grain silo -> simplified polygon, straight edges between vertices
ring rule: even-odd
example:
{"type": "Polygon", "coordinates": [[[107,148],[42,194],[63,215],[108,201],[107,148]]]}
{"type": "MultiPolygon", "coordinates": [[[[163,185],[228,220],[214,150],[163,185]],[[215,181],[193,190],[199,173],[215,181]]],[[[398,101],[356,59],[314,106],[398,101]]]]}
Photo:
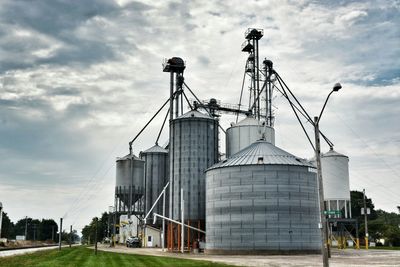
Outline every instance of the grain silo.
{"type": "Polygon", "coordinates": [[[349,183],[349,158],[346,156],[337,152],[332,149],[328,152],[321,155],[321,163],[323,183],[324,195],[327,210],[339,210],[341,215],[330,215],[330,217],[334,216],[344,218],[351,218],[350,188],[349,183]]]}
{"type": "Polygon", "coordinates": [[[319,253],[321,249],[319,223],[318,192],[315,168],[307,161],[298,158],[264,140],[259,140],[229,158],[213,166],[206,171],[206,227],[207,231],[206,242],[206,253],[215,254],[284,254],[307,253],[319,253]]]}
{"type": "MultiPolygon", "coordinates": [[[[145,214],[147,214],[168,181],[169,173],[169,169],[168,150],[165,149],[156,144],[152,147],[140,153],[140,158],[145,161],[145,214]]],[[[152,212],[162,214],[162,201],[159,201],[157,205],[154,208],[152,212]]]]}
{"type": "Polygon", "coordinates": [[[183,187],[185,216],[185,220],[189,220],[204,229],[205,211],[205,170],[214,164],[218,161],[218,121],[208,115],[192,110],[171,121],[172,136],[169,148],[171,155],[170,173],[172,178],[173,197],[172,212],[172,219],[180,220],[181,191],[183,187]]]}
{"type": "Polygon", "coordinates": [[[144,194],[144,168],[145,162],[133,154],[129,154],[121,158],[117,158],[116,163],[116,186],[115,190],[116,204],[116,210],[119,212],[127,212],[128,214],[143,213],[143,207],[142,198],[144,194]]]}
{"type": "Polygon", "coordinates": [[[265,125],[265,122],[261,123],[261,122],[251,117],[247,117],[241,121],[236,124],[234,124],[226,130],[226,156],[227,158],[260,139],[264,136],[265,140],[275,145],[275,132],[273,127],[265,125]]]}

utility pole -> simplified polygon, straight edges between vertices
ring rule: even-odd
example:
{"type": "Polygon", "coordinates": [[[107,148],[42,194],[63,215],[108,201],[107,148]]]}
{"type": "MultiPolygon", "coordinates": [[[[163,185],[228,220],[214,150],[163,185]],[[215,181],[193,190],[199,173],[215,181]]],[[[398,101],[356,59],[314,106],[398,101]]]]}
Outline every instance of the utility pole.
{"type": "Polygon", "coordinates": [[[181,188],[181,217],[182,221],[181,226],[182,229],[181,234],[181,252],[184,253],[184,201],[183,192],[183,188],[181,188]]]}
{"type": "Polygon", "coordinates": [[[70,225],[70,229],[69,242],[69,246],[71,249],[72,241],[72,225],[70,225]]]}
{"type": "Polygon", "coordinates": [[[365,227],[365,247],[367,251],[368,249],[368,235],[369,237],[368,230],[367,213],[366,201],[365,190],[366,189],[363,189],[363,201],[364,211],[365,227]]]}
{"type": "Polygon", "coordinates": [[[322,173],[320,153],[320,145],[319,122],[319,117],[314,117],[315,142],[315,154],[317,165],[318,186],[319,192],[319,197],[320,215],[321,227],[322,245],[323,267],[329,267],[328,254],[328,242],[326,224],[326,218],[324,213],[325,209],[325,205],[323,187],[322,173]]]}
{"type": "Polygon", "coordinates": [[[113,231],[112,238],[110,246],[113,247],[115,247],[116,237],[116,231],[117,213],[117,186],[115,189],[114,203],[113,214],[113,231]]]}
{"type": "Polygon", "coordinates": [[[106,235],[109,239],[110,237],[110,212],[108,215],[107,231],[107,235],[106,235]]]}
{"type": "Polygon", "coordinates": [[[97,255],[97,233],[98,223],[98,219],[96,216],[95,223],[95,255],[97,255]]]}
{"type": "Polygon", "coordinates": [[[26,215],[25,222],[25,240],[27,240],[27,228],[28,222],[27,221],[27,217],[26,215]]]}
{"type": "MultiPolygon", "coordinates": [[[[162,224],[162,250],[164,253],[165,247],[165,220],[163,217],[162,224]]],[[[162,213],[163,211],[163,215],[165,218],[165,208],[166,202],[165,204],[166,198],[166,191],[164,187],[163,198],[163,208],[162,213]]]]}
{"type": "Polygon", "coordinates": [[[108,215],[108,223],[107,236],[110,240],[110,244],[112,242],[111,237],[111,229],[110,231],[111,227],[110,229],[111,225],[111,217],[114,210],[114,207],[113,206],[109,206],[108,215]]]}
{"type": "Polygon", "coordinates": [[[36,226],[38,225],[34,224],[33,225],[33,240],[36,241],[36,226]]]}
{"type": "Polygon", "coordinates": [[[2,220],[3,208],[2,203],[0,201],[0,239],[1,237],[2,224],[2,220]]]}
{"type": "Polygon", "coordinates": [[[60,222],[59,237],[59,250],[61,250],[61,246],[62,232],[62,226],[63,218],[60,218],[60,222]]]}
{"type": "Polygon", "coordinates": [[[52,225],[52,240],[54,243],[54,225],[52,225]]]}

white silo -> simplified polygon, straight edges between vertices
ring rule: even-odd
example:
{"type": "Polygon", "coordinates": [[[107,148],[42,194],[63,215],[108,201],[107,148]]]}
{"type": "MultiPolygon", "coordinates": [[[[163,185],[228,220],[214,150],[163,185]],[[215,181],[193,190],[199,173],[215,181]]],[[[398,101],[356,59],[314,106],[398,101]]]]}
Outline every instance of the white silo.
{"type": "Polygon", "coordinates": [[[227,158],[260,139],[264,139],[272,144],[275,144],[275,135],[274,128],[265,125],[265,123],[257,120],[251,117],[247,117],[241,121],[236,124],[234,124],[226,130],[226,156],[227,158]]]}
{"type": "Polygon", "coordinates": [[[327,210],[340,210],[342,215],[336,215],[336,217],[351,218],[350,188],[349,183],[349,158],[345,155],[341,154],[337,152],[332,149],[328,152],[321,155],[321,161],[324,195],[327,210]]]}
{"type": "Polygon", "coordinates": [[[142,200],[144,193],[144,175],[145,161],[144,161],[132,154],[129,154],[123,157],[118,157],[116,160],[116,185],[115,190],[116,204],[115,202],[116,210],[119,212],[125,213],[126,212],[130,215],[134,213],[143,213],[143,205],[142,200]]]}

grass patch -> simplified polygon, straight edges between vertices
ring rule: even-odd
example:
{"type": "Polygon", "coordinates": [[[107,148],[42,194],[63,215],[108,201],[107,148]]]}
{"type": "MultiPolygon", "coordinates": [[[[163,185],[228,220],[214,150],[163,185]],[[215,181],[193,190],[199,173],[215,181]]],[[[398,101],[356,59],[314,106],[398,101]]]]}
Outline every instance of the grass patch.
{"type": "Polygon", "coordinates": [[[181,259],[166,257],[147,256],[141,255],[126,254],[98,251],[97,256],[95,255],[93,250],[85,247],[79,246],[80,247],[64,248],[60,251],[56,249],[52,250],[41,251],[29,254],[0,258],[0,266],[19,267],[31,266],[50,267],[92,267],[114,267],[133,266],[137,267],[152,266],[168,266],[185,267],[196,266],[203,267],[207,266],[226,267],[231,266],[223,264],[204,261],[181,259]]]}

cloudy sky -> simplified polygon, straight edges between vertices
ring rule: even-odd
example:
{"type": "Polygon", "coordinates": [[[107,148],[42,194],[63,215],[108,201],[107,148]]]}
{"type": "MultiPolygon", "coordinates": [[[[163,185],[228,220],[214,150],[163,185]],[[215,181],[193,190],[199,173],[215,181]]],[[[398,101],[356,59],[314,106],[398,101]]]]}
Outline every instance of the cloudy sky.
{"type": "MultiPolygon", "coordinates": [[[[334,83],[341,82],[344,88],[332,96],[319,126],[334,143],[336,150],[350,157],[350,189],[365,190],[379,208],[394,212],[400,203],[400,54],[400,4],[398,0],[374,1],[174,1],[142,1],[116,0],[70,1],[40,0],[34,1],[0,0],[0,199],[12,220],[16,221],[26,215],[37,218],[65,218],[65,223],[79,229],[113,203],[113,190],[115,182],[115,158],[128,153],[128,142],[141,128],[168,97],[169,76],[162,72],[161,64],[164,58],[180,55],[186,62],[185,80],[201,99],[217,98],[225,103],[238,103],[246,55],[240,49],[247,27],[264,28],[264,37],[260,41],[261,56],[273,60],[275,68],[304,105],[311,115],[317,115],[334,83]]],[[[310,158],[313,152],[284,98],[277,93],[274,99],[276,137],[278,146],[300,157],[310,158]]],[[[161,115],[133,145],[136,153],[153,145],[162,120],[161,115]]],[[[234,118],[226,115],[221,122],[225,129],[234,118]]],[[[163,133],[160,143],[165,143],[168,137],[163,133]]]]}

